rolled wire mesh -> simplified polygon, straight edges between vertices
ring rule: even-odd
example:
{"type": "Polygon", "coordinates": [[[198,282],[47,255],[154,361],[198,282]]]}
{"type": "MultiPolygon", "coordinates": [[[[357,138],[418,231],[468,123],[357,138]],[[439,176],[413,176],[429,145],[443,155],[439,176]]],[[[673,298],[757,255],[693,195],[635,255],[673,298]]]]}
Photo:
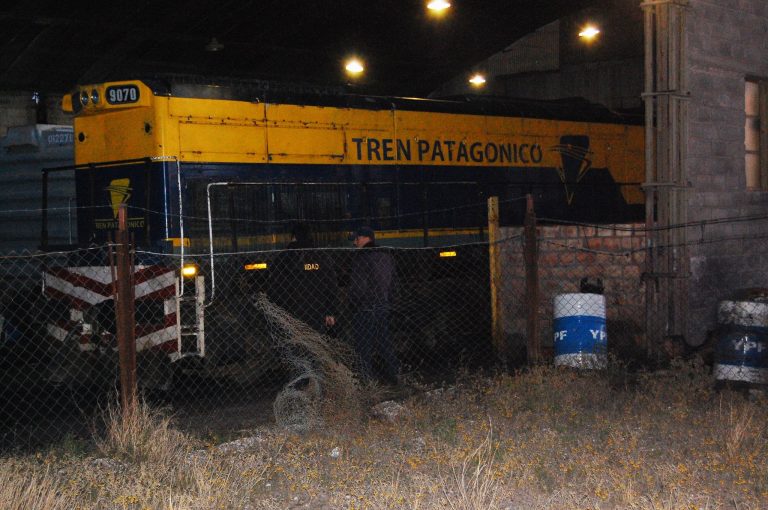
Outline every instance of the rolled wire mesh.
{"type": "Polygon", "coordinates": [[[273,405],[276,423],[280,426],[297,431],[309,430],[321,424],[323,415],[343,409],[355,411],[360,406],[359,383],[359,374],[355,372],[356,361],[354,352],[348,344],[321,333],[271,302],[265,293],[261,293],[255,300],[255,307],[266,316],[269,335],[281,354],[281,359],[287,367],[290,379],[276,397],[273,405]]]}

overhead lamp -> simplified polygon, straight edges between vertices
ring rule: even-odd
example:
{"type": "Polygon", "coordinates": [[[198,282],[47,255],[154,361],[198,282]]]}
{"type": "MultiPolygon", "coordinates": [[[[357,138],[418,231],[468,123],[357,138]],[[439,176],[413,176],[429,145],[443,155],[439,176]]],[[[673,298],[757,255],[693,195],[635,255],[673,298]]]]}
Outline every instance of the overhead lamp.
{"type": "Polygon", "coordinates": [[[478,73],[476,73],[469,79],[469,83],[476,87],[480,87],[484,85],[486,83],[486,79],[482,74],[478,73]]]}
{"type": "Polygon", "coordinates": [[[428,2],[427,7],[431,11],[439,13],[444,11],[451,7],[451,3],[446,0],[432,0],[428,2]]]}
{"type": "Polygon", "coordinates": [[[224,45],[218,41],[216,37],[212,37],[211,39],[205,47],[205,50],[209,52],[216,52],[220,51],[224,49],[224,45]]]}
{"type": "Polygon", "coordinates": [[[362,74],[365,69],[363,63],[359,59],[355,58],[350,58],[345,64],[345,69],[348,74],[352,76],[356,76],[362,74]]]}
{"type": "Polygon", "coordinates": [[[592,25],[586,25],[578,34],[579,37],[589,41],[593,40],[600,32],[600,31],[596,26],[592,25]]]}

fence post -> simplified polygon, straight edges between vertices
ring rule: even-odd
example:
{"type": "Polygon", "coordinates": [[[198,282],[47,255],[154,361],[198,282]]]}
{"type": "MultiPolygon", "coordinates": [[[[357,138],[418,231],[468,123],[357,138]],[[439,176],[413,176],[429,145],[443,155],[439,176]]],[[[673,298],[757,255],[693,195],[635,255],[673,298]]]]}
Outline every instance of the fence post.
{"type": "Polygon", "coordinates": [[[41,212],[41,247],[43,251],[46,251],[48,247],[48,173],[47,169],[42,169],[42,192],[41,199],[42,197],[41,212]]]}
{"type": "Polygon", "coordinates": [[[497,354],[502,361],[506,361],[506,344],[504,340],[503,327],[503,313],[501,303],[501,275],[500,252],[498,242],[500,237],[499,232],[499,214],[498,197],[494,196],[488,198],[488,229],[489,251],[490,295],[491,317],[491,332],[493,345],[497,354]]]}
{"type": "Polygon", "coordinates": [[[525,267],[527,315],[526,319],[527,341],[527,360],[529,364],[535,364],[541,362],[541,343],[538,316],[540,305],[538,268],[538,244],[535,213],[532,195],[528,194],[526,198],[526,210],[524,222],[524,255],[525,267]]]}
{"type": "Polygon", "coordinates": [[[124,415],[132,413],[135,407],[137,396],[136,371],[136,358],[134,300],[133,271],[131,266],[130,238],[127,226],[127,209],[125,204],[121,204],[118,213],[118,230],[116,234],[116,250],[117,300],[115,304],[116,322],[116,330],[118,345],[120,376],[121,404],[124,415]]]}

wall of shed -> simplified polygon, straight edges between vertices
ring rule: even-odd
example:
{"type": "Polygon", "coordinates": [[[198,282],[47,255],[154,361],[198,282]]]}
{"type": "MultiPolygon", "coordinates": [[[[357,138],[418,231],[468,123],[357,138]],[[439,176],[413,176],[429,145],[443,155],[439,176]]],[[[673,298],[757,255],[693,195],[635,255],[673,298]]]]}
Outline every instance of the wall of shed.
{"type": "MultiPolygon", "coordinates": [[[[745,78],[750,76],[768,79],[768,3],[764,0],[690,0],[690,7],[687,11],[688,74],[691,104],[688,109],[687,174],[691,186],[688,203],[688,220],[694,222],[768,214],[768,192],[747,190],[745,172],[744,129],[745,124],[744,103],[745,78]]],[[[723,241],[693,244],[690,249],[691,273],[689,288],[690,301],[689,342],[698,343],[716,323],[716,309],[718,301],[729,298],[736,289],[748,287],[768,287],[768,253],[766,249],[768,226],[765,221],[754,220],[705,226],[688,233],[689,241],[721,239],[723,241]]]]}
{"type": "Polygon", "coordinates": [[[581,97],[617,110],[638,110],[642,107],[643,63],[643,36],[642,13],[638,2],[615,2],[609,8],[589,9],[549,24],[516,41],[500,52],[477,64],[474,69],[485,72],[489,82],[480,90],[467,83],[467,74],[456,77],[432,94],[436,97],[463,94],[483,94],[542,99],[557,99],[567,97],[581,97]],[[593,43],[586,43],[576,35],[587,21],[599,24],[602,32],[593,43]]]}

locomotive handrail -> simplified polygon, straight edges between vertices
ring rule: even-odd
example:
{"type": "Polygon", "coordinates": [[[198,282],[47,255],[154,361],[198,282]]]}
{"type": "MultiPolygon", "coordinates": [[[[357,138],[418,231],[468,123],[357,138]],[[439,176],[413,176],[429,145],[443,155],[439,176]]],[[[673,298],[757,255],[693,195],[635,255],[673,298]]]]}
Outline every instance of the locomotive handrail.
{"type": "MultiPolygon", "coordinates": [[[[181,166],[178,157],[174,156],[165,156],[163,157],[156,157],[148,158],[149,161],[174,161],[176,166],[179,211],[178,213],[180,248],[180,263],[179,265],[180,271],[184,268],[185,252],[184,216],[183,211],[183,201],[181,175],[181,166]]],[[[184,278],[180,278],[180,283],[178,297],[184,296],[184,278]]],[[[169,231],[168,224],[168,215],[164,214],[164,219],[167,233],[169,231]]]]}
{"type": "Polygon", "coordinates": [[[210,298],[208,302],[204,304],[204,308],[210,306],[213,302],[215,295],[215,269],[214,265],[213,242],[212,212],[211,203],[211,195],[210,191],[212,186],[222,186],[229,185],[229,182],[219,182],[215,183],[209,183],[206,188],[207,211],[208,219],[209,241],[209,254],[210,258],[209,262],[210,266],[210,277],[211,287],[210,298]]]}

